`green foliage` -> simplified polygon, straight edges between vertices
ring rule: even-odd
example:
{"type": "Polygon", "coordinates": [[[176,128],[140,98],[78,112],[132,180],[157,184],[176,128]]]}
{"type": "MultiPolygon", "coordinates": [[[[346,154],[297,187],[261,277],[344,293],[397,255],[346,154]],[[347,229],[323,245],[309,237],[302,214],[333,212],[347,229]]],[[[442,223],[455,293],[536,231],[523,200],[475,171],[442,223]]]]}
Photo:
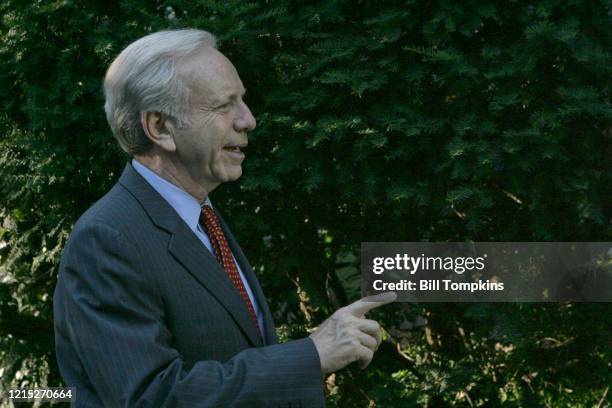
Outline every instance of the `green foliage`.
{"type": "MultiPolygon", "coordinates": [[[[114,183],[126,159],[115,145],[104,117],[101,83],[106,67],[124,46],[146,33],[173,27],[198,27],[217,34],[221,50],[234,62],[248,90],[247,101],[259,122],[250,139],[243,179],[214,193],[262,281],[284,338],[299,337],[340,305],[355,299],[356,256],[361,241],[611,241],[612,117],[610,98],[612,71],[612,10],[606,1],[483,2],[479,1],[260,1],[38,1],[3,0],[1,8],[0,83],[3,110],[0,119],[0,382],[5,386],[58,385],[60,380],[53,354],[51,300],[59,254],[77,217],[114,183]]],[[[605,406],[610,382],[610,305],[428,304],[391,306],[377,315],[390,334],[369,370],[346,369],[327,379],[331,406],[439,406],[568,407],[605,406]]]]}

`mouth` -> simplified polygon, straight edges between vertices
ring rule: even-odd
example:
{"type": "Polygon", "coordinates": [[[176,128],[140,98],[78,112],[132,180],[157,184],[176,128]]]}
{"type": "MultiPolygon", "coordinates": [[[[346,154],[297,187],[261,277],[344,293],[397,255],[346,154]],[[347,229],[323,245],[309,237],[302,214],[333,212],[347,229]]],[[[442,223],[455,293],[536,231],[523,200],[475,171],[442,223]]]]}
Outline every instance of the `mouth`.
{"type": "Polygon", "coordinates": [[[233,152],[240,153],[242,149],[247,147],[247,145],[246,143],[242,143],[240,144],[233,144],[224,146],[223,149],[227,151],[233,152]]]}
{"type": "Polygon", "coordinates": [[[245,156],[241,149],[246,147],[247,146],[246,142],[245,144],[237,144],[227,145],[223,147],[223,149],[233,161],[242,161],[245,157],[245,156]]]}

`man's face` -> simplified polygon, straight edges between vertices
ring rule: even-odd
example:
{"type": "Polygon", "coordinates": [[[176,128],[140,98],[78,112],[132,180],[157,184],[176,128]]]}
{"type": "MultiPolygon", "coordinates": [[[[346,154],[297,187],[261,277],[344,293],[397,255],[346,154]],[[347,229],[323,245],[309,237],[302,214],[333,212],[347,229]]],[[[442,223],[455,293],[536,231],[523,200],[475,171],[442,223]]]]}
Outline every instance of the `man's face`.
{"type": "Polygon", "coordinates": [[[256,121],[243,99],[245,90],[236,70],[230,61],[218,51],[210,47],[191,56],[179,66],[179,73],[185,81],[185,85],[190,87],[191,92],[189,125],[175,130],[176,157],[193,180],[210,191],[220,183],[238,179],[242,173],[242,163],[245,157],[241,150],[248,144],[247,131],[255,129],[256,121]]]}

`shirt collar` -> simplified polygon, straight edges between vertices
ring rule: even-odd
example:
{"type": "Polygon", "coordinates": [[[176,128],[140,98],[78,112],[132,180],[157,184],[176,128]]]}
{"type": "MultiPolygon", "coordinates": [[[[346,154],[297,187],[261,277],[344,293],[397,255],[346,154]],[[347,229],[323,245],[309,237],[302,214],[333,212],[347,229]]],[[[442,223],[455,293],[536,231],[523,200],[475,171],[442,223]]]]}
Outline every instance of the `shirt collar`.
{"type": "Polygon", "coordinates": [[[198,226],[201,209],[201,205],[208,205],[212,207],[209,197],[207,196],[204,202],[201,204],[191,195],[180,188],[164,179],[156,173],[136,160],[132,158],[132,166],[174,209],[182,220],[195,232],[198,226]]]}

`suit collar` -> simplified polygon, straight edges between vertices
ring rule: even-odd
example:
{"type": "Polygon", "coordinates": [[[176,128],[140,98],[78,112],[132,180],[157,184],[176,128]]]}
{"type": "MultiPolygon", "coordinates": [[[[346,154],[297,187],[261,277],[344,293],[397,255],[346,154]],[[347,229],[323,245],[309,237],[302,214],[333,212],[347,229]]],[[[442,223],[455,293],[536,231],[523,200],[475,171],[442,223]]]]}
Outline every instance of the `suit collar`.
{"type": "MultiPolygon", "coordinates": [[[[225,308],[252,343],[256,346],[264,345],[251,319],[245,304],[236,288],[217,261],[163,197],[128,163],[125,168],[119,180],[119,184],[126,188],[142,206],[156,226],[170,233],[171,237],[168,244],[168,250],[187,271],[215,297],[225,308]]],[[[233,242],[232,251],[237,245],[224,223],[223,228],[230,241],[233,242]]],[[[257,296],[261,306],[266,304],[265,299],[261,299],[258,292],[257,296]]],[[[256,288],[261,291],[258,285],[253,285],[252,288],[256,288]]],[[[244,256],[240,250],[240,257],[244,256]]]]}
{"type": "MultiPolygon", "coordinates": [[[[201,210],[201,206],[197,199],[176,185],[166,180],[143,164],[132,158],[131,164],[134,170],[139,174],[169,203],[179,216],[193,231],[197,230],[201,210]]],[[[210,203],[210,200],[206,197],[205,203],[210,203]]]]}
{"type": "Polygon", "coordinates": [[[178,225],[181,220],[173,209],[163,197],[139,174],[134,169],[129,162],[125,167],[123,172],[118,182],[130,192],[139,202],[156,226],[171,233],[176,230],[178,225]]]}

